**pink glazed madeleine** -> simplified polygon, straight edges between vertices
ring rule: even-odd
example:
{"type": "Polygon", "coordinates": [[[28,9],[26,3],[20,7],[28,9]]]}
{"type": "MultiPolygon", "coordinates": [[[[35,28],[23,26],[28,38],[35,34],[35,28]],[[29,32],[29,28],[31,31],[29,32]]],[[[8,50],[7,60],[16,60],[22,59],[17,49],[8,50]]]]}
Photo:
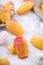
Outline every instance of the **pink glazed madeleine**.
{"type": "Polygon", "coordinates": [[[2,45],[6,44],[8,37],[8,33],[6,31],[2,31],[1,33],[0,31],[0,45],[2,45]]]}

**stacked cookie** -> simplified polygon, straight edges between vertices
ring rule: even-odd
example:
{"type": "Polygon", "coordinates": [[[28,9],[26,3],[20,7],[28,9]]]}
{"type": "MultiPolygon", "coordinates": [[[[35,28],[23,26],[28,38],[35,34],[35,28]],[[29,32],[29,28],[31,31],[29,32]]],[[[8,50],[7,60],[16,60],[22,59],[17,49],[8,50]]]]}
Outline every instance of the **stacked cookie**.
{"type": "Polygon", "coordinates": [[[6,4],[0,5],[0,22],[4,23],[5,24],[7,20],[11,19],[11,15],[12,17],[14,13],[14,4],[10,1],[8,2],[4,3],[6,4]]]}
{"type": "Polygon", "coordinates": [[[20,59],[28,57],[28,48],[27,41],[25,40],[26,39],[21,36],[17,36],[12,43],[12,45],[11,43],[8,47],[8,51],[9,49],[10,53],[15,54],[17,54],[19,58],[22,58],[20,59]]]}

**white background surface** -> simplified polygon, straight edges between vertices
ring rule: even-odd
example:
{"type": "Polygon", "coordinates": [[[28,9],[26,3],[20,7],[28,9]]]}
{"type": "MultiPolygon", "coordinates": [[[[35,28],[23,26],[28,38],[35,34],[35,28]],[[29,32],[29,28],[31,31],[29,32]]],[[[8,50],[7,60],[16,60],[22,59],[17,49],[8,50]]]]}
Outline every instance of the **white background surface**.
{"type": "MultiPolygon", "coordinates": [[[[10,54],[8,50],[7,49],[8,46],[11,42],[12,44],[12,41],[15,36],[8,32],[9,33],[8,40],[6,44],[7,45],[1,46],[0,47],[0,57],[3,57],[4,56],[8,58],[11,64],[12,65],[37,65],[37,63],[35,62],[37,54],[39,53],[43,54],[43,51],[36,48],[32,45],[31,46],[30,39],[33,34],[38,34],[40,24],[40,20],[38,16],[34,13],[31,11],[29,12],[24,15],[20,16],[16,13],[13,18],[14,19],[15,19],[24,27],[25,31],[25,32],[22,36],[26,38],[28,45],[29,53],[28,58],[24,59],[19,59],[17,55],[14,55],[10,54]]],[[[13,1],[15,4],[15,10],[16,10],[18,6],[22,3],[22,0],[11,0],[9,1],[13,1]]],[[[1,0],[0,0],[0,3],[4,3],[5,2],[9,0],[1,0]]],[[[5,30],[4,28],[0,28],[0,31],[5,30]]]]}

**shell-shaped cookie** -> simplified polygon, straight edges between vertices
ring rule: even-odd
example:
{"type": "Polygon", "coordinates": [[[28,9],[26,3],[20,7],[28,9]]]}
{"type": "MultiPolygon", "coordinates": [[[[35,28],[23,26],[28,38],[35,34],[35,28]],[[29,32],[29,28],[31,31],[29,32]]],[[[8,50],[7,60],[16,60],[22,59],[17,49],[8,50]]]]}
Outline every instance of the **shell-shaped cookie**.
{"type": "Polygon", "coordinates": [[[14,40],[14,47],[16,48],[16,52],[19,58],[22,58],[20,59],[28,57],[28,48],[27,41],[25,40],[26,39],[21,36],[17,36],[14,40]]]}
{"type": "Polygon", "coordinates": [[[4,4],[5,8],[6,8],[10,15],[11,16],[13,16],[15,11],[14,8],[15,10],[14,3],[10,1],[9,1],[5,3],[4,4]]]}
{"type": "Polygon", "coordinates": [[[31,43],[31,44],[40,49],[43,50],[43,39],[38,35],[33,35],[30,41],[31,43]]]}
{"type": "Polygon", "coordinates": [[[0,5],[0,21],[1,19],[2,23],[6,23],[6,21],[10,19],[10,16],[8,12],[4,6],[0,5]]]}
{"type": "Polygon", "coordinates": [[[6,31],[2,31],[1,33],[0,31],[0,45],[2,45],[6,44],[6,43],[8,39],[8,33],[6,31]]]}
{"type": "Polygon", "coordinates": [[[20,25],[22,24],[18,23],[16,20],[10,19],[12,20],[8,20],[6,23],[6,29],[12,33],[16,35],[22,35],[24,32],[24,28],[20,25]]]}
{"type": "Polygon", "coordinates": [[[33,2],[29,1],[30,2],[26,1],[22,3],[17,9],[17,13],[21,15],[26,13],[32,9],[33,7],[33,2]]]}
{"type": "Polygon", "coordinates": [[[0,60],[0,65],[10,65],[10,64],[9,60],[5,57],[1,57],[0,60]]]}

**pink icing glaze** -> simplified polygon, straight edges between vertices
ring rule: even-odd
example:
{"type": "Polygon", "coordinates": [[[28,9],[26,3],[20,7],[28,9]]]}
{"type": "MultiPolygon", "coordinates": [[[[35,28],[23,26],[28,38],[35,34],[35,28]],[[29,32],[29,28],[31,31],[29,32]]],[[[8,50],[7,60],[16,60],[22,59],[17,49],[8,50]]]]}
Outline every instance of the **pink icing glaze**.
{"type": "Polygon", "coordinates": [[[23,0],[24,2],[26,1],[30,2],[28,1],[33,1],[31,0],[23,0]]]}
{"type": "Polygon", "coordinates": [[[0,7],[2,7],[1,4],[0,7]]]}
{"type": "Polygon", "coordinates": [[[2,31],[1,33],[0,31],[0,45],[4,45],[7,41],[8,37],[7,39],[8,35],[8,33],[6,31],[2,31]]]}
{"type": "Polygon", "coordinates": [[[17,22],[17,20],[11,19],[6,22],[17,22]]]}
{"type": "Polygon", "coordinates": [[[15,4],[11,1],[8,2],[13,5],[15,4]]]}
{"type": "Polygon", "coordinates": [[[5,12],[7,13],[8,12],[5,7],[5,6],[0,5],[0,9],[1,9],[5,12]]]}
{"type": "Polygon", "coordinates": [[[10,10],[14,12],[14,10],[12,9],[10,10]]]}
{"type": "Polygon", "coordinates": [[[4,45],[5,44],[7,39],[5,38],[4,38],[0,41],[0,45],[4,45]]]}
{"type": "Polygon", "coordinates": [[[16,47],[19,45],[23,38],[22,36],[17,36],[14,40],[14,44],[13,42],[15,48],[16,47]]]}
{"type": "Polygon", "coordinates": [[[13,15],[14,11],[14,6],[13,2],[9,1],[10,9],[13,15]]]}

